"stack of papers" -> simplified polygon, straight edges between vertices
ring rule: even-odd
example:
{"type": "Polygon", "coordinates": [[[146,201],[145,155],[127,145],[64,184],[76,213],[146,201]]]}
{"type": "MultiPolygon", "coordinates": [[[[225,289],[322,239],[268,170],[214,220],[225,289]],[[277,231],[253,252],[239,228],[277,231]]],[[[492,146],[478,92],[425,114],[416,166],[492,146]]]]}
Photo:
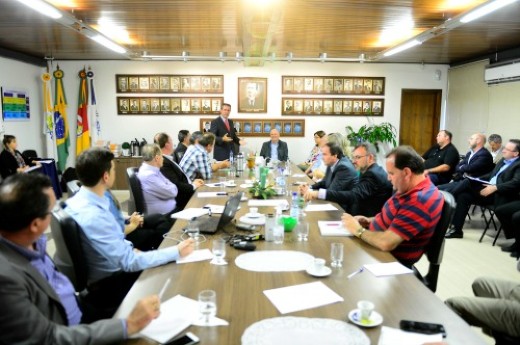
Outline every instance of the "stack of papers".
{"type": "Polygon", "coordinates": [[[305,208],[305,212],[324,211],[333,211],[338,210],[336,207],[329,203],[325,203],[327,204],[310,204],[305,208]]]}
{"type": "Polygon", "coordinates": [[[198,192],[197,195],[197,197],[202,198],[211,198],[221,196],[226,196],[229,194],[226,192],[198,192]]]}
{"type": "Polygon", "coordinates": [[[248,206],[252,206],[256,207],[263,206],[271,206],[275,207],[278,206],[282,206],[282,210],[288,207],[288,201],[283,199],[269,199],[265,200],[261,199],[252,199],[248,201],[248,206]]]}
{"type": "Polygon", "coordinates": [[[402,345],[422,345],[426,343],[433,343],[442,341],[442,334],[431,335],[419,334],[420,333],[402,331],[402,330],[384,326],[382,326],[381,330],[381,334],[379,340],[378,345],[393,345],[397,344],[402,345]]]}
{"type": "Polygon", "coordinates": [[[364,267],[373,274],[377,277],[395,275],[406,274],[413,273],[413,271],[405,266],[398,262],[392,262],[390,263],[364,264],[364,267]]]}
{"type": "Polygon", "coordinates": [[[342,222],[340,221],[318,221],[318,225],[322,236],[354,236],[348,230],[344,228],[342,222]]]}
{"type": "Polygon", "coordinates": [[[203,215],[208,214],[208,209],[202,208],[188,208],[173,214],[172,213],[171,217],[177,219],[191,220],[191,219],[199,217],[203,215]]]}

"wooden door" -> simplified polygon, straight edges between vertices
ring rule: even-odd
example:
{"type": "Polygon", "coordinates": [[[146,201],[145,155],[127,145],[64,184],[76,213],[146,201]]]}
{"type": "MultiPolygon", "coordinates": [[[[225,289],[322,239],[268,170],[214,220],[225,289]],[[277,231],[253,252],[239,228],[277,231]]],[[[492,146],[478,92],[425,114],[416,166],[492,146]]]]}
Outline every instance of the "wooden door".
{"type": "Polygon", "coordinates": [[[436,136],[440,128],[441,102],[442,90],[432,90],[402,89],[402,95],[400,120],[399,145],[410,145],[421,155],[434,144],[436,143],[436,136]]]}

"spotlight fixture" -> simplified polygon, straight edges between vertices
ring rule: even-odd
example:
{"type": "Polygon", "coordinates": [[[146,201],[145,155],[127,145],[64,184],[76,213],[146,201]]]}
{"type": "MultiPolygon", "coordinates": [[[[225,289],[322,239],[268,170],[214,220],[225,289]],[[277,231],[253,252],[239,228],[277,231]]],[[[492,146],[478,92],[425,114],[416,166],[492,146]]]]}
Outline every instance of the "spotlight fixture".
{"type": "Polygon", "coordinates": [[[219,51],[219,57],[220,61],[224,62],[226,60],[227,56],[227,52],[225,52],[221,51],[220,53],[219,51]]]}
{"type": "Polygon", "coordinates": [[[274,62],[276,58],[276,54],[275,52],[271,52],[268,54],[268,58],[270,62],[274,62]]]}
{"type": "Polygon", "coordinates": [[[289,64],[290,62],[291,64],[293,57],[293,53],[291,52],[287,52],[286,54],[286,58],[289,64]]]}
{"type": "Polygon", "coordinates": [[[320,60],[323,64],[327,58],[327,53],[323,52],[319,54],[319,55],[320,60]]]}
{"type": "Polygon", "coordinates": [[[366,59],[366,54],[364,53],[360,53],[359,55],[359,59],[358,57],[360,63],[364,63],[366,59]]]}
{"type": "Polygon", "coordinates": [[[236,60],[237,61],[239,62],[243,60],[244,56],[243,52],[236,52],[235,56],[236,60]]]}
{"type": "Polygon", "coordinates": [[[186,62],[188,61],[188,57],[190,56],[190,53],[186,51],[183,51],[182,53],[183,61],[186,62]]]}

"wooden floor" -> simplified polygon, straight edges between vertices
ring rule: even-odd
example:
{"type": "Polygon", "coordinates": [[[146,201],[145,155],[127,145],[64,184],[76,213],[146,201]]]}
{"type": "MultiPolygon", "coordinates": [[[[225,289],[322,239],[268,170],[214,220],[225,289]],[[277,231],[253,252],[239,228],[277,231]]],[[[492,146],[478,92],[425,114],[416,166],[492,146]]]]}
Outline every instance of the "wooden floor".
{"type": "MultiPolygon", "coordinates": [[[[501,251],[501,246],[512,243],[512,240],[506,240],[502,237],[498,240],[496,245],[492,246],[495,231],[490,229],[480,244],[479,239],[483,230],[483,221],[478,210],[471,222],[467,221],[464,227],[464,239],[447,239],[444,254],[440,270],[439,280],[436,295],[442,300],[456,296],[473,296],[471,285],[474,279],[481,276],[488,276],[505,279],[518,280],[519,273],[516,269],[516,261],[506,253],[501,251]]],[[[114,191],[116,196],[124,207],[128,199],[128,192],[114,191]]],[[[428,265],[427,259],[423,257],[416,266],[422,272],[426,272],[428,265]]],[[[52,258],[54,251],[54,244],[51,238],[48,244],[48,251],[52,258]]],[[[479,329],[475,328],[489,344],[494,344],[493,339],[481,333],[479,329]]]]}

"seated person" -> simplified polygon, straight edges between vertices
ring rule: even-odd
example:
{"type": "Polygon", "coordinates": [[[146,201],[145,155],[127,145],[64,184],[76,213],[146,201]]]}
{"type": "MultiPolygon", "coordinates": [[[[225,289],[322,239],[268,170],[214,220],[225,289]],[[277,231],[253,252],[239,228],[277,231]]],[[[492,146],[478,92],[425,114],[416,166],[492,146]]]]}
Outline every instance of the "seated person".
{"type": "Polygon", "coordinates": [[[179,165],[189,178],[193,180],[199,176],[205,180],[211,179],[213,172],[230,166],[229,160],[227,160],[210,164],[209,154],[213,151],[215,141],[215,137],[213,133],[205,133],[200,140],[188,148],[179,165]]]}
{"type": "Polygon", "coordinates": [[[325,132],[320,130],[314,133],[314,140],[315,144],[312,149],[306,161],[300,164],[298,164],[298,166],[302,171],[306,171],[310,166],[312,166],[317,159],[320,152],[319,143],[320,145],[320,139],[326,135],[325,132]]]}
{"type": "Polygon", "coordinates": [[[375,217],[355,216],[346,213],[341,217],[345,228],[361,240],[383,251],[391,252],[394,257],[405,266],[410,267],[420,259],[434,232],[437,224],[441,217],[444,200],[442,194],[424,174],[424,164],[422,159],[411,147],[401,146],[388,153],[386,161],[386,168],[390,180],[396,192],[385,204],[380,212],[375,217]]]}
{"type": "Polygon", "coordinates": [[[518,259],[520,255],[520,198],[517,198],[517,200],[505,203],[498,205],[495,209],[495,214],[500,222],[504,231],[505,237],[508,239],[514,238],[515,242],[511,245],[502,247],[502,251],[511,253],[510,255],[518,259]]]}
{"type": "Polygon", "coordinates": [[[428,175],[431,181],[436,185],[438,185],[450,182],[456,167],[460,159],[459,154],[455,146],[451,143],[452,137],[452,133],[446,130],[441,130],[437,136],[437,144],[433,146],[427,151],[423,155],[425,171],[428,175]]]}
{"type": "Polygon", "coordinates": [[[18,173],[24,172],[32,165],[40,165],[39,161],[31,161],[21,153],[17,149],[17,141],[15,136],[11,135],[4,135],[3,144],[3,150],[0,154],[0,173],[3,179],[4,179],[11,175],[18,173]]]}
{"type": "Polygon", "coordinates": [[[148,213],[155,213],[164,214],[169,216],[177,210],[177,205],[176,198],[178,194],[178,187],[170,181],[160,172],[164,159],[161,151],[158,145],[154,144],[148,144],[143,147],[142,152],[143,162],[137,174],[142,190],[148,213]]]}
{"type": "Polygon", "coordinates": [[[160,146],[163,157],[163,164],[159,171],[170,181],[177,186],[178,192],[176,199],[177,203],[177,209],[180,210],[184,209],[186,205],[198,187],[204,185],[204,181],[200,179],[196,179],[192,182],[177,163],[171,158],[171,153],[173,150],[173,144],[172,139],[167,133],[158,133],[154,138],[154,143],[160,146]]]}
{"type": "Polygon", "coordinates": [[[490,152],[493,158],[493,163],[496,164],[502,159],[502,151],[504,147],[502,143],[502,137],[498,134],[491,134],[488,138],[488,146],[487,148],[490,152]]]}
{"type": "Polygon", "coordinates": [[[353,165],[360,173],[359,179],[358,183],[353,186],[351,190],[330,190],[326,189],[312,190],[306,185],[300,186],[300,191],[304,196],[306,200],[322,199],[336,202],[341,205],[346,212],[351,214],[371,217],[379,213],[384,204],[392,196],[392,186],[384,169],[376,163],[376,148],[368,142],[357,145],[353,153],[353,165]]]}
{"type": "Polygon", "coordinates": [[[491,171],[494,167],[492,155],[484,147],[486,140],[485,134],[480,133],[475,133],[468,140],[470,149],[466,155],[457,165],[455,171],[454,180],[461,180],[465,174],[474,177],[481,176],[491,171]]]}
{"type": "Polygon", "coordinates": [[[57,270],[53,262],[46,253],[47,240],[44,231],[50,226],[51,214],[56,200],[51,182],[48,177],[38,174],[16,174],[4,181],[0,189],[0,302],[4,311],[0,315],[0,330],[3,344],[76,344],[80,345],[117,343],[138,332],[159,315],[160,302],[158,296],[150,296],[139,301],[126,320],[118,319],[105,319],[92,324],[80,324],[83,317],[73,286],[67,277],[57,270]]]}
{"type": "Polygon", "coordinates": [[[180,130],[178,134],[178,138],[179,142],[177,146],[173,152],[173,159],[176,163],[180,163],[180,162],[190,143],[190,134],[188,130],[180,130]]]}
{"type": "Polygon", "coordinates": [[[260,156],[267,160],[268,159],[272,161],[288,161],[288,150],[287,143],[281,140],[280,139],[280,132],[276,129],[272,129],[270,132],[270,136],[271,140],[263,143],[260,153],[260,156]]]}
{"type": "Polygon", "coordinates": [[[82,186],[77,194],[67,200],[67,204],[64,210],[76,221],[81,228],[82,245],[88,269],[87,278],[89,303],[103,310],[105,314],[111,316],[135,281],[142,270],[162,265],[176,260],[181,256],[185,256],[193,251],[193,243],[191,239],[181,242],[175,246],[144,252],[134,251],[132,244],[126,240],[120,226],[109,209],[111,203],[105,196],[106,190],[111,188],[115,179],[114,155],[106,149],[92,148],[83,152],[78,156],[76,164],[76,171],[82,186]]]}

